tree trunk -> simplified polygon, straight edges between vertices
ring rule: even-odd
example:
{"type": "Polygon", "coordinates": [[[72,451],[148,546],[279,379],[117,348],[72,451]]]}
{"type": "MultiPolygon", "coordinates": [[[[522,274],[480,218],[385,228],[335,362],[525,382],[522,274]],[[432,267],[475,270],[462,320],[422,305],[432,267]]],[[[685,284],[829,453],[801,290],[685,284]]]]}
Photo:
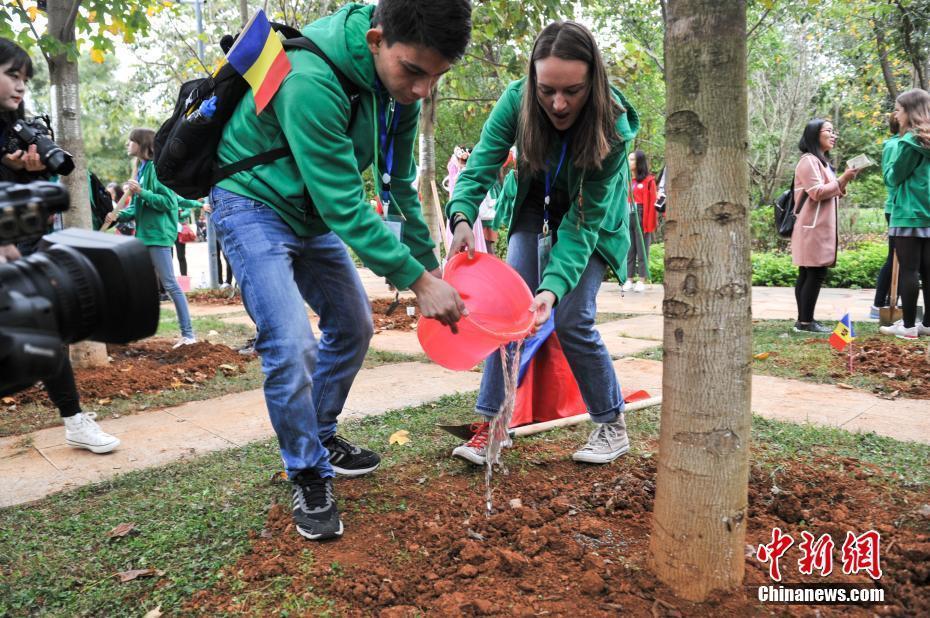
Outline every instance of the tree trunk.
{"type": "Polygon", "coordinates": [[[434,252],[438,259],[440,255],[439,248],[443,241],[442,233],[444,222],[438,198],[438,192],[436,186],[435,127],[437,92],[435,87],[430,96],[423,101],[421,112],[419,144],[419,180],[418,189],[422,205],[424,219],[430,231],[431,238],[435,244],[434,252]]]}
{"type": "Polygon", "coordinates": [[[747,156],[746,1],[669,0],[665,47],[667,100],[666,159],[670,173],[667,187],[670,205],[666,227],[663,401],[653,531],[650,543],[652,566],[658,578],[684,599],[701,601],[715,590],[733,590],[743,581],[750,431],[751,341],[751,282],[747,156]]]}
{"type": "Polygon", "coordinates": [[[881,25],[876,24],[874,29],[876,40],[876,45],[883,77],[889,96],[892,101],[896,100],[898,93],[893,73],[888,60],[888,52],[881,25]]]}
{"type": "Polygon", "coordinates": [[[241,26],[244,27],[248,21],[250,17],[250,13],[248,5],[248,0],[239,0],[239,10],[240,14],[241,26]]]}
{"type": "MultiPolygon", "coordinates": [[[[69,61],[66,53],[49,58],[51,117],[56,142],[74,157],[75,168],[72,174],[59,178],[70,194],[70,209],[64,213],[64,222],[67,227],[92,228],[92,220],[89,198],[86,161],[80,121],[81,117],[78,70],[77,61],[69,61]]],[[[47,0],[48,33],[66,43],[75,41],[74,19],[80,0],[47,0]]],[[[71,346],[71,357],[75,367],[104,367],[108,361],[105,344],[93,342],[82,342],[71,346]]]]}

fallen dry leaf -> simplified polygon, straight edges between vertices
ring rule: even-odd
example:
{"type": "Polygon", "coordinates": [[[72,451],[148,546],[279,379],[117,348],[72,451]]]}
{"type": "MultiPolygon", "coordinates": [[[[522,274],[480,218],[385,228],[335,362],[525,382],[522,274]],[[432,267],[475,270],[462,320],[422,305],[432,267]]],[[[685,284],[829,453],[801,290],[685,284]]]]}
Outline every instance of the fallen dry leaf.
{"type": "Polygon", "coordinates": [[[409,431],[405,430],[400,430],[393,433],[389,438],[389,444],[392,445],[394,444],[403,445],[410,442],[409,431]]]}
{"type": "Polygon", "coordinates": [[[126,536],[135,529],[135,523],[121,523],[108,532],[107,536],[110,538],[121,538],[126,536]]]}
{"type": "Polygon", "coordinates": [[[126,583],[141,577],[147,577],[160,576],[165,575],[163,571],[150,568],[144,569],[137,569],[114,573],[114,575],[119,578],[120,583],[126,583]]]}
{"type": "Polygon", "coordinates": [[[143,618],[160,618],[163,614],[159,606],[151,610],[146,613],[143,618]]]}
{"type": "Polygon", "coordinates": [[[109,398],[105,398],[97,400],[97,404],[100,405],[107,405],[111,403],[113,401],[109,398]]]}
{"type": "Polygon", "coordinates": [[[769,358],[771,354],[770,352],[764,352],[753,355],[754,360],[765,360],[769,358]]]}
{"type": "Polygon", "coordinates": [[[236,366],[228,364],[221,364],[220,366],[219,364],[219,369],[232,372],[238,372],[238,368],[236,366]]]}
{"type": "Polygon", "coordinates": [[[14,404],[16,400],[14,398],[10,397],[3,397],[1,401],[2,401],[3,404],[10,405],[14,404]]]}
{"type": "Polygon", "coordinates": [[[275,472],[271,478],[271,483],[285,483],[289,481],[286,471],[281,471],[275,472]]]}
{"type": "Polygon", "coordinates": [[[856,387],[853,386],[845,383],[838,382],[837,384],[836,382],[836,386],[843,389],[852,390],[856,387]]]}

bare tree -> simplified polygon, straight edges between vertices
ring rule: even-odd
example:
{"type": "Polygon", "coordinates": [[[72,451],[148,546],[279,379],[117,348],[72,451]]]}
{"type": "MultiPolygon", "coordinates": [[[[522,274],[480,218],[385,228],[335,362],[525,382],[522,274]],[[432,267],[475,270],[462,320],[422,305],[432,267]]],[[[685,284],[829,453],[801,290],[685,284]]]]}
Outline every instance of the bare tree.
{"type": "Polygon", "coordinates": [[[666,134],[669,204],[666,227],[663,400],[653,532],[650,543],[653,568],[658,578],[684,599],[701,601],[715,590],[735,589],[743,581],[750,437],[751,290],[750,241],[748,217],[746,50],[746,0],[668,0],[665,44],[667,113],[666,134]]]}

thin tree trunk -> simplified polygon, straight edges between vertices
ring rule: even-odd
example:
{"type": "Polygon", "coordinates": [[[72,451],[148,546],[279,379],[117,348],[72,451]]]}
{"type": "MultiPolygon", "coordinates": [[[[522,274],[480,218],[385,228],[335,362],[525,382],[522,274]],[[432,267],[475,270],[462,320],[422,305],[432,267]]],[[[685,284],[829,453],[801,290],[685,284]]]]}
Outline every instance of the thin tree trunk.
{"type": "Polygon", "coordinates": [[[875,29],[876,45],[879,57],[883,78],[891,100],[893,101],[897,98],[898,94],[897,88],[892,70],[888,61],[888,53],[881,26],[876,24],[875,29]]]}
{"type": "MultiPolygon", "coordinates": [[[[90,229],[93,225],[90,207],[85,153],[80,121],[81,117],[78,68],[77,61],[70,61],[65,53],[49,58],[51,117],[56,142],[74,157],[75,169],[70,175],[61,177],[60,181],[68,190],[70,197],[70,209],[64,213],[65,226],[90,229]]],[[[47,8],[48,22],[48,32],[64,43],[73,42],[75,38],[74,19],[80,0],[48,0],[47,8]]],[[[71,346],[70,351],[74,367],[101,367],[109,363],[104,343],[82,342],[71,346]]]]}
{"type": "Polygon", "coordinates": [[[743,581],[750,432],[751,327],[751,284],[748,173],[747,169],[746,8],[745,0],[669,0],[665,47],[667,100],[666,157],[670,173],[667,187],[672,208],[667,214],[665,271],[663,400],[653,532],[650,543],[652,566],[658,578],[684,599],[703,601],[714,590],[735,590],[743,581]]]}
{"type": "Polygon", "coordinates": [[[423,101],[421,112],[419,144],[419,182],[418,189],[422,205],[424,219],[430,231],[431,238],[435,244],[434,252],[438,259],[440,255],[439,248],[442,242],[443,219],[436,186],[435,127],[437,92],[435,87],[430,96],[423,101]]]}
{"type": "Polygon", "coordinates": [[[239,0],[239,9],[241,25],[243,28],[248,21],[250,16],[248,4],[248,0],[239,0]]]}

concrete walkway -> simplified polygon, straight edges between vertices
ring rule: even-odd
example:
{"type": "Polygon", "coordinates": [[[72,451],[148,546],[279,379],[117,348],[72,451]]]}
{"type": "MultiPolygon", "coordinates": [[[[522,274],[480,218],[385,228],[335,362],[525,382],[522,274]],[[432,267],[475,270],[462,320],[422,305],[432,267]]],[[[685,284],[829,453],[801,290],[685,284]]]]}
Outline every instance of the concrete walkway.
{"type": "MultiPolygon", "coordinates": [[[[100,422],[105,430],[120,437],[123,443],[113,454],[102,456],[66,446],[61,426],[21,436],[0,439],[0,507],[32,501],[61,490],[112,478],[130,470],[156,466],[217,450],[241,446],[273,435],[260,389],[100,422]]],[[[753,411],[767,418],[838,427],[852,431],[871,431],[897,439],[930,443],[930,405],[927,401],[906,400],[888,401],[863,392],[765,376],[753,376],[753,411]]],[[[632,318],[606,322],[599,327],[623,386],[662,395],[662,363],[629,357],[639,352],[662,344],[662,286],[650,285],[645,292],[620,294],[619,285],[605,282],[598,297],[598,312],[634,314],[632,318]]],[[[429,363],[398,363],[361,371],[354,385],[343,418],[358,418],[431,401],[444,395],[477,389],[481,375],[474,372],[451,372],[429,363]]],[[[872,296],[871,290],[825,290],[818,304],[818,317],[829,322],[851,309],[854,320],[866,319],[872,296]]],[[[794,319],[795,310],[793,288],[753,288],[753,316],[758,319],[794,319]]],[[[414,332],[386,331],[374,335],[372,348],[413,355],[423,354],[414,332]]],[[[191,306],[194,316],[219,316],[228,323],[252,325],[241,305],[211,306],[191,306]]],[[[364,269],[359,272],[370,298],[394,296],[382,279],[364,269]]],[[[196,268],[205,266],[205,245],[188,246],[195,281],[196,268]]],[[[309,313],[316,329],[316,317],[309,313]]]]}

